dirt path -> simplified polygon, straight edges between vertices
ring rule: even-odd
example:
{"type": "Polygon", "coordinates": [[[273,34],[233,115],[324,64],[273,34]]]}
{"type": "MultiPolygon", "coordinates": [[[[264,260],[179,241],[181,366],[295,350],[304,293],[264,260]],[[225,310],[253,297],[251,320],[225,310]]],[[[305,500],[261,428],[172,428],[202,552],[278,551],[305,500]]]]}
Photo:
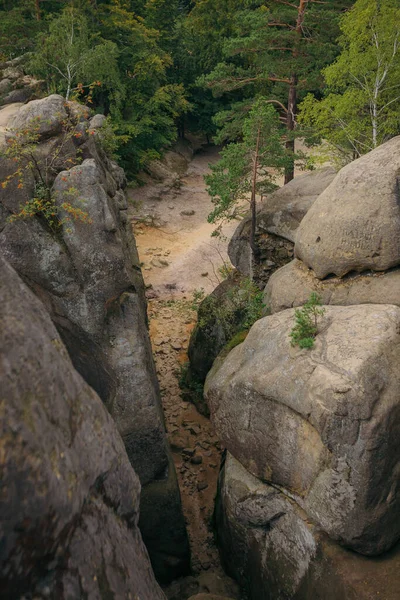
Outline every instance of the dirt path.
{"type": "MultiPolygon", "coordinates": [[[[203,177],[208,168],[208,163],[218,160],[218,153],[213,147],[206,152],[196,155],[182,179],[180,188],[160,193],[160,186],[147,185],[129,193],[135,204],[129,211],[132,218],[146,215],[161,224],[161,229],[136,222],[134,228],[145,281],[148,287],[150,331],[158,376],[160,384],[167,431],[178,475],[183,507],[191,545],[193,576],[173,583],[165,592],[170,600],[185,600],[193,594],[207,592],[238,599],[240,596],[236,584],[223,573],[213,535],[212,519],[221,457],[221,447],[209,420],[198,413],[192,404],[184,400],[178,383],[180,370],[187,361],[187,349],[190,333],[195,323],[196,311],[192,301],[194,289],[204,288],[205,293],[209,293],[219,282],[218,268],[226,258],[227,241],[217,241],[209,237],[214,227],[205,221],[212,206],[205,188],[203,177]]],[[[237,223],[232,223],[224,233],[228,236],[235,228],[237,223]]]]}
{"type": "MultiPolygon", "coordinates": [[[[148,217],[148,221],[155,221],[159,227],[140,225],[135,226],[136,238],[146,283],[150,283],[160,298],[181,297],[186,293],[189,297],[194,290],[203,287],[208,294],[221,280],[217,269],[226,259],[227,240],[212,238],[211,234],[215,227],[207,222],[207,217],[212,209],[212,204],[206,191],[203,176],[208,170],[208,164],[218,161],[218,150],[214,147],[210,147],[195,155],[186,173],[181,179],[181,186],[164,192],[161,186],[148,185],[129,192],[136,208],[136,218],[148,217]]],[[[237,222],[233,222],[223,229],[224,234],[228,239],[237,226],[237,222]]]]}

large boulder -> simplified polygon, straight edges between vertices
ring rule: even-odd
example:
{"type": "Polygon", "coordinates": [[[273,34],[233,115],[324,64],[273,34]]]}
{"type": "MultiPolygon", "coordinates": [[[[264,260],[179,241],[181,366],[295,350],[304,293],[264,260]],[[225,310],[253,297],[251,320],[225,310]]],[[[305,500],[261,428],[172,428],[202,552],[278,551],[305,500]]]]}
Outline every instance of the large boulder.
{"type": "Polygon", "coordinates": [[[295,256],[303,261],[308,267],[312,268],[318,278],[322,279],[331,274],[341,277],[353,270],[359,272],[366,270],[382,271],[398,265],[400,261],[400,205],[399,201],[400,151],[400,136],[390,140],[342,169],[331,184],[319,197],[301,223],[296,235],[295,256]]]}
{"type": "Polygon", "coordinates": [[[0,509],[0,586],[2,598],[11,600],[24,597],[68,599],[85,597],[91,600],[138,597],[144,600],[161,600],[164,596],[155,581],[148,556],[138,528],[140,483],[131,466],[117,428],[97,395],[74,369],[68,354],[44,306],[31,292],[4,259],[0,257],[0,372],[1,376],[0,445],[1,462],[0,509]]]}
{"type": "Polygon", "coordinates": [[[264,303],[268,312],[272,314],[279,311],[305,304],[313,291],[321,297],[322,304],[340,305],[375,304],[389,304],[400,305],[400,269],[394,269],[385,273],[372,271],[361,274],[351,274],[344,278],[333,277],[321,281],[299,260],[295,259],[274,273],[268,281],[264,294],[264,303]]]}
{"type": "MultiPolygon", "coordinates": [[[[23,130],[30,127],[34,123],[38,122],[38,133],[42,139],[54,136],[62,132],[63,126],[63,121],[67,119],[66,102],[62,96],[54,94],[42,99],[34,100],[23,106],[21,108],[10,123],[10,128],[16,131],[23,130]]],[[[13,100],[14,103],[19,100],[13,100]]]]}
{"type": "Polygon", "coordinates": [[[206,397],[216,431],[225,447],[254,475],[287,491],[317,524],[335,540],[361,553],[372,555],[387,551],[400,537],[399,511],[400,507],[399,448],[400,424],[399,372],[400,346],[400,308],[390,305],[359,305],[347,307],[327,307],[313,349],[302,350],[291,346],[289,334],[294,324],[294,310],[287,310],[257,321],[242,344],[233,349],[223,363],[216,361],[206,381],[206,397]]]}
{"type": "Polygon", "coordinates": [[[227,571],[238,580],[246,590],[249,600],[318,600],[370,600],[377,598],[397,600],[400,583],[400,544],[390,553],[377,559],[364,557],[341,547],[331,541],[313,525],[304,513],[295,503],[276,488],[262,482],[250,474],[241,464],[228,454],[220,479],[216,517],[218,542],[227,571]]]}
{"type": "MultiPolygon", "coordinates": [[[[257,242],[260,249],[260,260],[261,266],[267,267],[264,277],[267,278],[269,272],[285,264],[291,259],[293,246],[297,229],[304,216],[321,193],[325,190],[335,177],[335,170],[331,167],[300,175],[264,199],[257,213],[257,242]]],[[[248,276],[250,271],[250,253],[249,240],[251,217],[247,216],[238,226],[229,243],[228,252],[232,264],[243,274],[248,276]]]]}
{"type": "Polygon", "coordinates": [[[336,172],[334,168],[330,167],[305,173],[296,177],[290,182],[277,190],[264,200],[257,215],[258,224],[258,228],[262,231],[273,234],[286,239],[294,243],[297,230],[302,220],[319,196],[330,184],[336,176],[336,172]]]}
{"type": "MultiPolygon", "coordinates": [[[[143,499],[153,512],[143,529],[145,542],[154,547],[154,539],[169,537],[169,552],[151,554],[153,566],[159,579],[171,579],[185,572],[189,565],[189,549],[178,488],[166,438],[161,402],[147,327],[146,304],[140,263],[127,214],[127,204],[124,192],[125,180],[123,170],[109,160],[99,145],[96,132],[96,119],[83,122],[75,107],[62,104],[77,125],[77,148],[85,160],[78,166],[51,175],[51,180],[56,176],[51,192],[60,218],[59,226],[52,227],[42,215],[10,221],[10,217],[33,195],[34,183],[29,177],[22,188],[13,179],[5,189],[0,188],[0,248],[10,263],[44,304],[53,320],[77,370],[102,399],[113,418],[124,441],[129,458],[139,477],[144,490],[143,499]],[[169,513],[175,515],[173,534],[163,516],[166,501],[169,513]],[[83,221],[73,215],[84,215],[83,221]]],[[[30,105],[42,121],[53,105],[58,110],[61,97],[51,96],[49,102],[29,103],[22,116],[17,114],[13,122],[25,124],[30,105]]],[[[55,137],[44,139],[39,148],[43,165],[47,151],[51,154],[55,137]]],[[[50,135],[60,129],[58,112],[49,122],[49,128],[43,135],[50,135]]],[[[5,161],[0,166],[0,181],[11,166],[5,161]]],[[[71,164],[68,158],[63,170],[71,164]]]]}

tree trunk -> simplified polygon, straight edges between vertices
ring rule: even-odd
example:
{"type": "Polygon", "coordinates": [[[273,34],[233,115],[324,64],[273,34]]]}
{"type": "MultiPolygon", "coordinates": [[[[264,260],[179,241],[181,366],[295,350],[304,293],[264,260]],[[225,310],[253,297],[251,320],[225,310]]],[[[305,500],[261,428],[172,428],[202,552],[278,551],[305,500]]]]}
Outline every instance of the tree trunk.
{"type": "Polygon", "coordinates": [[[35,12],[37,21],[39,21],[41,20],[40,5],[40,0],[35,0],[35,12]]]}
{"type": "MultiPolygon", "coordinates": [[[[296,122],[297,104],[297,91],[298,77],[296,73],[292,73],[289,86],[287,120],[286,124],[289,132],[294,131],[296,122]]],[[[310,0],[299,0],[297,11],[296,28],[295,26],[296,39],[293,51],[293,58],[296,59],[299,57],[299,47],[301,43],[303,32],[303,27],[306,11],[310,0]]],[[[285,170],[285,177],[284,184],[289,183],[294,177],[294,160],[291,160],[289,165],[285,170]]],[[[293,140],[287,140],[286,147],[290,153],[294,154],[295,146],[294,138],[293,140]]]]}
{"type": "MultiPolygon", "coordinates": [[[[297,77],[294,73],[291,77],[288,97],[288,101],[286,126],[289,133],[295,130],[295,119],[297,107],[297,77]]],[[[290,164],[285,169],[285,176],[284,183],[287,184],[294,178],[294,159],[290,159],[290,164]]],[[[291,139],[286,142],[286,148],[290,154],[294,155],[295,147],[294,139],[291,139]]]]}
{"type": "Polygon", "coordinates": [[[256,195],[257,175],[259,154],[259,150],[261,130],[259,126],[257,133],[256,145],[254,157],[253,168],[252,180],[251,199],[250,206],[251,204],[251,220],[250,239],[249,239],[251,251],[250,260],[250,277],[253,281],[253,264],[256,260],[258,249],[256,242],[256,195]]]}

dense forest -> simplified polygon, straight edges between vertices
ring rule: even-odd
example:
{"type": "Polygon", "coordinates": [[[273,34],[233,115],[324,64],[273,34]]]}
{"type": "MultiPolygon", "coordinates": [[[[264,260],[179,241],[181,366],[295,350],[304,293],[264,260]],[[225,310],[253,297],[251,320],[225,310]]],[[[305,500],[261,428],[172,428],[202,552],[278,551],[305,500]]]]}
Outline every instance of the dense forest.
{"type": "Polygon", "coordinates": [[[0,0],[0,60],[8,60],[21,55],[26,55],[25,71],[45,81],[46,93],[59,93],[71,99],[76,99],[109,116],[112,144],[123,166],[133,175],[149,159],[156,157],[177,138],[189,130],[221,143],[242,141],[246,121],[256,106],[273,109],[287,157],[284,167],[286,182],[293,177],[295,137],[301,135],[311,142],[325,139],[343,163],[368,151],[399,131],[400,85],[400,11],[397,0],[268,0],[19,0],[0,0]]]}

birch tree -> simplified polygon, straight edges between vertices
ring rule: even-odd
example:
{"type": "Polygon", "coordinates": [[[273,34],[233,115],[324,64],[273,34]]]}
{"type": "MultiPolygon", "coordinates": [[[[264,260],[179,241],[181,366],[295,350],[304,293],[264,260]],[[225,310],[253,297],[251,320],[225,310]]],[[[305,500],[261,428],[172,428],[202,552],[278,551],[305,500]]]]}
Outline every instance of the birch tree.
{"type": "Polygon", "coordinates": [[[102,40],[97,36],[91,35],[85,15],[69,7],[53,18],[49,26],[49,31],[42,35],[38,41],[37,48],[33,56],[30,66],[34,72],[45,77],[53,91],[63,94],[68,100],[72,92],[90,87],[95,81],[99,81],[106,85],[119,85],[115,76],[118,71],[117,62],[118,50],[116,44],[108,40],[102,40]]]}
{"type": "Polygon", "coordinates": [[[342,52],[336,61],[323,72],[328,87],[326,97],[319,101],[309,95],[302,104],[300,120],[305,124],[315,128],[319,135],[329,141],[345,159],[356,158],[376,147],[392,136],[400,132],[400,8],[397,0],[357,0],[353,8],[341,20],[342,35],[340,41],[342,52]]]}

